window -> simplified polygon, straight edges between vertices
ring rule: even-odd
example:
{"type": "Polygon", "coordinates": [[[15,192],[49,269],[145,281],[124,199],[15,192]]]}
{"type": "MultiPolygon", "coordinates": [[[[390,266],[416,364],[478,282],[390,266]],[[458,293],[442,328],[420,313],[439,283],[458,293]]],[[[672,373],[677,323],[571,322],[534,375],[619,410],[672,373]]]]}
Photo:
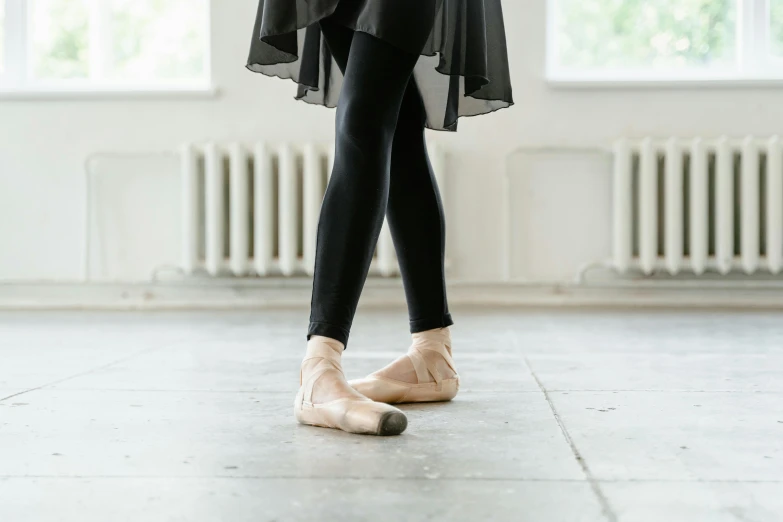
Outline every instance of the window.
{"type": "Polygon", "coordinates": [[[0,90],[25,91],[199,89],[208,88],[210,82],[208,12],[209,0],[0,0],[0,90]]]}
{"type": "Polygon", "coordinates": [[[621,81],[756,80],[783,79],[783,0],[549,0],[548,55],[547,71],[550,81],[621,81]]]}

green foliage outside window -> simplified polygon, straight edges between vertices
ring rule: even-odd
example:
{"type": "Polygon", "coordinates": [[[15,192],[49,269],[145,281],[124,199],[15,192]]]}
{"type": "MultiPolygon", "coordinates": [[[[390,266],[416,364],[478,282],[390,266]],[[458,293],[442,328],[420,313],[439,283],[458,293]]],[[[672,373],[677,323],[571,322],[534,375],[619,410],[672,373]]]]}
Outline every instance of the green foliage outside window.
{"type": "Polygon", "coordinates": [[[783,0],[769,0],[770,18],[770,42],[772,54],[778,57],[783,57],[783,0]]]}
{"type": "MultiPolygon", "coordinates": [[[[735,47],[737,11],[736,0],[558,0],[559,14],[557,33],[560,64],[571,68],[614,68],[618,69],[639,68],[677,69],[732,65],[735,59],[735,47]]],[[[783,0],[770,0],[782,5],[783,0]]]]}
{"type": "Polygon", "coordinates": [[[89,14],[86,1],[76,0],[35,0],[31,13],[35,24],[33,34],[34,73],[36,77],[51,79],[84,78],[89,75],[89,14]]]}
{"type": "Polygon", "coordinates": [[[201,77],[204,73],[207,37],[204,5],[195,0],[104,0],[103,9],[93,20],[103,24],[100,31],[90,33],[91,14],[88,0],[30,0],[32,8],[30,12],[32,17],[34,74],[38,79],[70,79],[87,78],[99,65],[101,79],[137,81],[154,80],[186,80],[201,77]],[[90,45],[101,45],[100,52],[90,53],[90,45]],[[101,35],[102,42],[90,41],[96,34],[101,35]],[[100,64],[89,63],[97,57],[101,60],[100,64]]]}

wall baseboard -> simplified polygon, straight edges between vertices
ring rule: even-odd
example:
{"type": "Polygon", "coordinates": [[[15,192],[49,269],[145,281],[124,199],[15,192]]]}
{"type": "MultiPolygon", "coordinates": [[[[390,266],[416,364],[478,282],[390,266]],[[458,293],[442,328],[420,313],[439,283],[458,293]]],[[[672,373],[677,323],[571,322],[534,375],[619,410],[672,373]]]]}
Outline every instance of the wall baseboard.
{"type": "MultiPolygon", "coordinates": [[[[28,283],[0,283],[0,310],[173,310],[307,308],[310,302],[311,280],[301,279],[240,281],[228,279],[130,284],[28,283]]],[[[457,282],[449,285],[449,300],[452,306],[467,307],[574,307],[637,308],[763,309],[783,310],[783,289],[779,286],[759,286],[746,288],[736,285],[680,286],[676,284],[656,284],[550,285],[515,283],[479,283],[457,282]]],[[[403,307],[405,303],[403,290],[399,280],[371,280],[366,284],[361,303],[362,307],[403,307]]]]}

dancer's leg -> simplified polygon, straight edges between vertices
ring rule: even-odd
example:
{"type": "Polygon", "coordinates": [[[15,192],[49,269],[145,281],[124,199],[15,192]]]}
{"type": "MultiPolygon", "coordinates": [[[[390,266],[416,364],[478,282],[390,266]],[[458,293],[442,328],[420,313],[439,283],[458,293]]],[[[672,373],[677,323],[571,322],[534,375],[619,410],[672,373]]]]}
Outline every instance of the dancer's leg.
{"type": "Polygon", "coordinates": [[[368,34],[358,32],[353,35],[337,112],[335,161],[331,179],[324,198],[318,230],[315,270],[309,336],[316,335],[332,338],[346,344],[358,301],[368,272],[386,210],[389,188],[389,176],[393,139],[402,100],[418,55],[410,54],[368,34]]]}
{"type": "MultiPolygon", "coordinates": [[[[436,180],[429,160],[424,133],[426,118],[423,102],[415,81],[411,76],[406,88],[395,128],[392,150],[390,183],[387,216],[395,244],[402,273],[408,305],[412,333],[450,326],[453,322],[449,313],[446,296],[444,260],[445,256],[445,222],[443,208],[436,180]]],[[[342,26],[328,21],[321,24],[331,53],[341,70],[345,73],[354,32],[342,26]]]]}
{"type": "Polygon", "coordinates": [[[445,281],[445,217],[436,179],[429,160],[424,133],[426,118],[423,102],[415,81],[411,79],[407,88],[398,118],[394,139],[391,166],[391,176],[387,215],[401,270],[408,304],[411,332],[415,333],[450,326],[453,322],[448,309],[445,281]]]}
{"type": "Polygon", "coordinates": [[[369,400],[352,389],[345,379],[340,362],[386,209],[389,187],[389,173],[394,132],[402,100],[418,55],[410,54],[367,34],[359,33],[352,35],[349,46],[347,33],[342,32],[335,46],[349,47],[343,84],[337,112],[335,165],[324,200],[319,223],[308,348],[302,367],[302,386],[295,402],[295,414],[301,423],[336,428],[355,433],[400,434],[407,424],[404,414],[392,407],[369,400]]]}
{"type": "Polygon", "coordinates": [[[408,353],[367,378],[352,382],[356,389],[373,400],[393,403],[450,400],[457,394],[459,381],[451,353],[450,333],[447,327],[453,324],[448,308],[445,283],[445,219],[437,184],[428,156],[424,132],[426,117],[423,101],[415,81],[410,79],[398,118],[393,145],[390,187],[387,215],[401,269],[408,305],[413,342],[408,353]]]}

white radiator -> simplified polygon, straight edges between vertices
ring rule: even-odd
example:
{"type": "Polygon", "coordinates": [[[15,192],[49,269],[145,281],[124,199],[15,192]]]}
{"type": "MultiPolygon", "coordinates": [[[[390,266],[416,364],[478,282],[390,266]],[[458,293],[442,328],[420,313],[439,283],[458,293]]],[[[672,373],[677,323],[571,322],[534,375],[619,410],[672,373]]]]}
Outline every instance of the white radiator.
{"type": "Polygon", "coordinates": [[[714,271],[724,275],[737,270],[750,275],[763,270],[777,275],[783,267],[783,160],[781,140],[776,136],[764,139],[751,137],[735,140],[724,137],[718,138],[618,140],[614,149],[613,267],[618,271],[641,270],[645,275],[664,270],[671,274],[687,271],[697,274],[714,271]]]}
{"type": "MultiPolygon", "coordinates": [[[[238,143],[223,144],[210,143],[203,145],[188,144],[182,148],[182,227],[183,231],[182,268],[188,274],[205,273],[211,276],[253,277],[313,275],[317,227],[321,204],[333,163],[333,148],[310,143],[300,145],[286,144],[272,147],[263,143],[248,147],[238,143]]],[[[388,226],[384,221],[370,273],[375,276],[392,277],[399,273],[396,257],[388,226]]],[[[443,150],[431,143],[430,157],[442,191],[445,156],[443,150]]]]}

